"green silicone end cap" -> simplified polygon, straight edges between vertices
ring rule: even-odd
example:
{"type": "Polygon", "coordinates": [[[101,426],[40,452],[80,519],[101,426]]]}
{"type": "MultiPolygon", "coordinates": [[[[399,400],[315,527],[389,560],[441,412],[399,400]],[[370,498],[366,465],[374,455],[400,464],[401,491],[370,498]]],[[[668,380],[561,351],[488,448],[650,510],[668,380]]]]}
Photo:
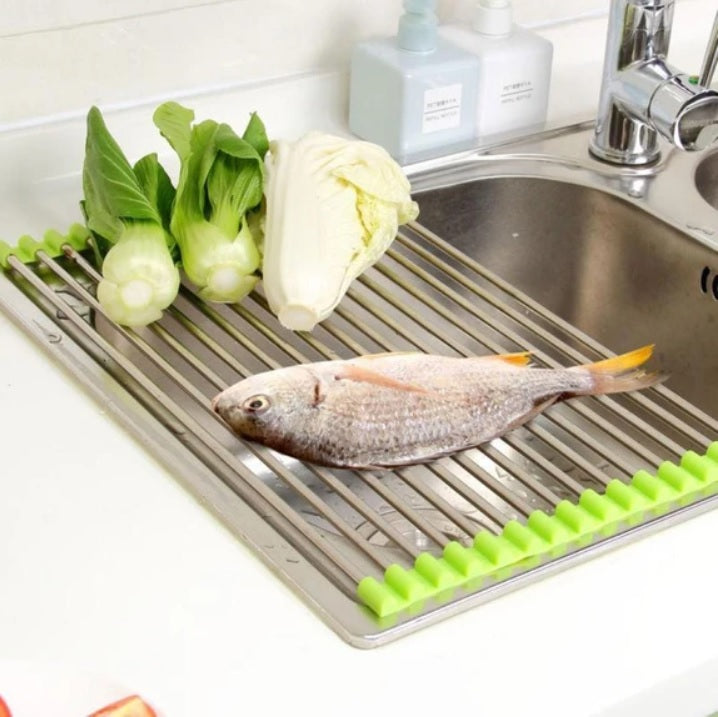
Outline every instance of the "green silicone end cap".
{"type": "Polygon", "coordinates": [[[527,555],[534,555],[545,550],[548,547],[546,542],[541,535],[515,520],[511,520],[505,526],[502,534],[504,538],[517,548],[527,555]]]}
{"type": "Polygon", "coordinates": [[[556,506],[555,513],[556,518],[562,522],[569,530],[573,531],[575,535],[581,536],[590,533],[599,527],[600,521],[579,505],[575,505],[567,500],[563,500],[556,506]]]}
{"type": "Polygon", "coordinates": [[[398,595],[385,584],[372,577],[365,577],[357,584],[357,593],[362,602],[366,605],[379,617],[385,617],[401,610],[405,605],[405,601],[401,600],[398,595]]]}
{"type": "Polygon", "coordinates": [[[701,473],[695,474],[686,468],[690,465],[690,458],[686,462],[685,455],[681,462],[685,467],[679,466],[669,462],[664,462],[659,468],[657,474],[662,481],[667,484],[682,497],[687,497],[699,492],[704,488],[704,481],[699,477],[701,473]]]}
{"type": "Polygon", "coordinates": [[[434,587],[439,590],[446,590],[454,587],[462,582],[462,578],[461,574],[454,570],[451,565],[442,559],[438,559],[429,553],[423,553],[416,558],[415,565],[416,571],[434,587]]]}
{"type": "Polygon", "coordinates": [[[44,234],[41,248],[48,254],[53,257],[63,255],[66,245],[77,251],[81,251],[88,248],[88,242],[91,236],[89,230],[81,224],[75,223],[69,228],[68,233],[64,235],[55,230],[51,229],[44,234]]]}
{"type": "Polygon", "coordinates": [[[0,266],[4,269],[9,268],[8,260],[10,255],[13,253],[12,247],[5,242],[0,239],[0,266]]]}
{"type": "Polygon", "coordinates": [[[527,524],[533,531],[539,535],[550,545],[555,548],[564,545],[573,539],[574,535],[572,531],[568,530],[566,526],[554,516],[550,516],[540,510],[535,510],[529,517],[527,524]]]}
{"type": "Polygon", "coordinates": [[[71,226],[66,235],[52,229],[45,232],[43,239],[39,242],[29,235],[25,235],[19,238],[14,247],[0,240],[0,266],[8,269],[8,261],[10,256],[14,256],[22,262],[27,264],[37,261],[37,252],[42,251],[52,258],[62,255],[64,247],[68,245],[77,251],[82,251],[88,248],[88,242],[91,237],[89,230],[83,225],[76,223],[71,226]]]}
{"type": "Polygon", "coordinates": [[[516,562],[524,557],[524,553],[514,545],[502,536],[496,536],[484,530],[476,536],[474,540],[474,547],[480,553],[497,568],[516,562]]]}
{"type": "Polygon", "coordinates": [[[451,541],[445,547],[443,553],[445,561],[451,565],[453,569],[467,580],[478,578],[484,576],[493,569],[493,565],[483,556],[477,551],[473,549],[465,547],[456,541],[451,541]]]}
{"type": "Polygon", "coordinates": [[[646,471],[642,470],[636,473],[632,479],[631,484],[651,501],[655,504],[668,502],[676,497],[676,491],[669,485],[646,471]]]}
{"type": "Polygon", "coordinates": [[[591,489],[588,489],[581,494],[578,504],[594,517],[604,523],[609,523],[621,520],[624,516],[624,512],[619,505],[612,501],[604,495],[600,495],[591,489]]]}
{"type": "Polygon", "coordinates": [[[16,254],[23,263],[30,263],[35,261],[37,251],[41,248],[41,244],[32,237],[28,235],[24,235],[17,241],[16,254]]]}
{"type": "Polygon", "coordinates": [[[385,582],[402,598],[408,602],[415,602],[423,599],[432,593],[432,585],[427,581],[414,570],[407,570],[397,564],[392,564],[385,570],[385,582]]]}
{"type": "Polygon", "coordinates": [[[48,230],[44,235],[42,244],[47,254],[53,257],[62,255],[62,248],[67,242],[65,237],[59,232],[55,230],[48,230]]]}
{"type": "Polygon", "coordinates": [[[70,227],[66,238],[72,247],[79,250],[87,248],[87,244],[92,235],[87,227],[78,223],[73,223],[70,227]]]}

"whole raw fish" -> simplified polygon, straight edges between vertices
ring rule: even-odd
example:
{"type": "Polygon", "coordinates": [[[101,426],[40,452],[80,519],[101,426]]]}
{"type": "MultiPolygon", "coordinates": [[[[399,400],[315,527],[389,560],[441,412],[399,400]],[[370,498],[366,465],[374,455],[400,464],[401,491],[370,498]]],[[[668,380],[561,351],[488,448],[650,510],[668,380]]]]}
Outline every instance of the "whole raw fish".
{"type": "Polygon", "coordinates": [[[585,366],[556,369],[528,367],[529,354],[460,358],[412,353],[394,353],[365,356],[343,361],[328,361],[283,368],[248,377],[219,394],[212,402],[213,408],[238,435],[294,457],[321,465],[363,469],[407,465],[430,460],[487,442],[528,421],[550,405],[572,397],[629,391],[646,388],[664,377],[638,369],[652,354],[652,345],[635,351],[585,366]]]}

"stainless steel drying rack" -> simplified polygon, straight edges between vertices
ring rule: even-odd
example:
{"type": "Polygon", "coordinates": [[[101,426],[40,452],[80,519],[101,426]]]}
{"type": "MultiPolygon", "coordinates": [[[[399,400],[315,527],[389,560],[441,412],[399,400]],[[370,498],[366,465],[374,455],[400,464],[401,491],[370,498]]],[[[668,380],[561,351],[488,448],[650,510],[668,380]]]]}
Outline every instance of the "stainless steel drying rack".
{"type": "Polygon", "coordinates": [[[56,260],[39,251],[35,265],[25,265],[13,257],[0,285],[0,305],[57,358],[207,506],[345,640],[362,648],[381,644],[640,535],[714,505],[717,497],[707,497],[628,527],[533,567],[518,568],[511,577],[494,579],[475,591],[461,591],[443,604],[430,602],[417,612],[380,620],[356,598],[356,584],[367,575],[378,577],[394,562],[408,568],[423,550],[438,554],[450,539],[467,545],[482,528],[498,534],[509,519],[523,521],[536,509],[550,511],[563,499],[575,500],[587,487],[601,491],[613,477],[628,480],[637,470],[680,458],[687,449],[702,451],[718,436],[718,422],[662,386],[637,394],[576,400],[555,406],[527,426],[485,446],[427,465],[384,472],[337,471],[310,466],[237,439],[208,407],[211,396],[242,377],[277,366],[394,350],[411,350],[460,355],[531,350],[537,365],[556,366],[583,363],[610,355],[607,350],[417,223],[404,228],[384,258],[355,282],[333,316],[311,334],[287,332],[274,320],[260,292],[236,306],[206,304],[186,285],[161,321],[143,330],[124,330],[106,319],[93,293],[99,276],[86,256],[69,248],[56,260]]]}

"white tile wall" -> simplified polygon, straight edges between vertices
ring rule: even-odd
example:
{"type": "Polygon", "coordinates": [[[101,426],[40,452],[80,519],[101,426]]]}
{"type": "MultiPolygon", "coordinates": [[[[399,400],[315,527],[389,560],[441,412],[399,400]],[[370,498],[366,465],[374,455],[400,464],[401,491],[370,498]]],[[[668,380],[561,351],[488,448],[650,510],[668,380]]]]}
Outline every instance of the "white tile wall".
{"type": "Polygon", "coordinates": [[[61,29],[86,24],[93,24],[141,15],[160,13],[184,7],[216,4],[218,0],[148,0],[103,0],[99,2],[88,0],[60,0],[56,3],[49,0],[4,0],[2,26],[0,30],[0,37],[61,29]]]}
{"type": "MultiPolygon", "coordinates": [[[[529,26],[543,26],[568,21],[598,13],[606,13],[609,5],[609,0],[543,0],[539,2],[535,0],[513,0],[514,16],[518,23],[529,26]]],[[[466,21],[470,20],[472,8],[476,4],[475,0],[444,0],[440,4],[442,15],[450,16],[458,20],[466,21]]]]}
{"type": "MultiPolygon", "coordinates": [[[[5,0],[0,25],[0,130],[53,117],[84,114],[91,103],[109,106],[157,101],[165,97],[319,71],[344,69],[355,41],[372,34],[393,34],[402,0],[160,0],[5,0]]],[[[607,11],[608,0],[514,0],[516,21],[524,24],[545,26],[607,11]]],[[[442,20],[465,16],[474,0],[439,0],[439,13],[442,20]]]]}
{"type": "MultiPolygon", "coordinates": [[[[217,86],[260,81],[287,75],[344,67],[354,42],[371,34],[392,34],[402,3],[398,0],[188,0],[5,0],[0,37],[0,126],[22,123],[33,117],[84,112],[90,104],[119,104],[217,86]]],[[[593,8],[598,0],[556,0],[544,3],[527,0],[515,0],[517,20],[544,21],[593,8]]],[[[461,0],[440,1],[440,15],[449,16],[461,0]]]]}

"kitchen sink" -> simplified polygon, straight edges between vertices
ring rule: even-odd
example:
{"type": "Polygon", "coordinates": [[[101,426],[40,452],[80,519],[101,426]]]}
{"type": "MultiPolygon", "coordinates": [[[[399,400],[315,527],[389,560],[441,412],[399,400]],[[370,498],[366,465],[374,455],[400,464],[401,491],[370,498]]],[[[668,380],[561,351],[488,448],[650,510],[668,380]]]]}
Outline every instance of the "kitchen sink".
{"type": "Polygon", "coordinates": [[[311,334],[286,332],[271,314],[260,289],[237,306],[207,304],[186,284],[161,321],[141,330],[122,329],[106,319],[94,296],[98,277],[87,253],[69,248],[57,259],[38,252],[35,265],[13,260],[0,279],[0,307],[68,369],[127,430],[135,433],[203,505],[207,506],[346,641],[363,648],[382,644],[714,505],[718,497],[707,490],[612,526],[610,532],[583,534],[556,553],[542,553],[447,594],[410,604],[410,609],[384,614],[362,603],[356,587],[368,577],[381,582],[389,569],[411,571],[420,557],[442,558],[448,545],[470,547],[477,535],[502,537],[507,524],[523,526],[538,511],[550,516],[561,505],[576,505],[589,488],[601,495],[615,479],[627,485],[642,469],[654,472],[663,461],[679,462],[688,450],[703,454],[718,437],[718,331],[718,213],[699,193],[694,180],[700,158],[666,148],[659,164],[641,169],[612,168],[587,155],[590,125],[580,125],[407,168],[421,211],[419,221],[403,228],[385,256],[354,283],[334,314],[311,334]],[[529,350],[539,365],[563,366],[595,360],[649,343],[657,345],[654,366],[671,374],[666,384],[633,394],[575,400],[555,406],[524,427],[479,448],[423,466],[376,472],[336,471],[309,465],[237,439],[210,409],[210,398],[243,376],[283,365],[377,352],[414,350],[463,356],[529,350]]]}

